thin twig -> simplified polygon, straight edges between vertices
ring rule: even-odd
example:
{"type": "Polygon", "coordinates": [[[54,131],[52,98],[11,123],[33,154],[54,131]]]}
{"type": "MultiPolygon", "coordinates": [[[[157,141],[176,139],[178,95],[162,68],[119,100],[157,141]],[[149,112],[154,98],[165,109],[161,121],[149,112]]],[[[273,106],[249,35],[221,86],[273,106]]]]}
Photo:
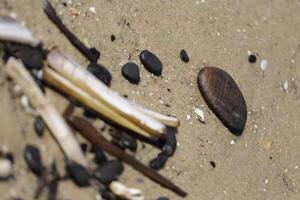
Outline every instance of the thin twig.
{"type": "Polygon", "coordinates": [[[74,34],[65,26],[57,15],[56,11],[55,10],[48,0],[44,0],[43,3],[43,7],[44,11],[48,17],[56,26],[68,39],[86,58],[92,62],[97,62],[100,56],[100,54],[97,50],[93,51],[87,47],[77,38],[75,34],[74,34]]]}
{"type": "Polygon", "coordinates": [[[97,133],[97,130],[86,120],[82,118],[74,116],[69,119],[68,120],[74,128],[78,130],[84,138],[85,138],[91,143],[96,145],[105,151],[128,164],[141,173],[162,186],[171,190],[183,197],[184,197],[188,194],[173,183],[172,182],[161,175],[154,170],[146,166],[133,158],[117,147],[105,139],[104,137],[97,133]]]}

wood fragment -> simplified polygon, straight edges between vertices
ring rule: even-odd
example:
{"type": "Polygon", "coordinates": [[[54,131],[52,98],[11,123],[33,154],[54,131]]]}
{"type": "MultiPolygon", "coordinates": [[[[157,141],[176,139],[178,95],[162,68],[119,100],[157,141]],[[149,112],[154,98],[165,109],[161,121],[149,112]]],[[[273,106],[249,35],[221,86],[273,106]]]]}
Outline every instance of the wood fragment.
{"type": "Polygon", "coordinates": [[[44,11],[48,17],[56,26],[68,39],[86,58],[92,62],[97,62],[98,58],[99,60],[100,53],[96,51],[92,51],[81,42],[76,36],[76,35],[71,32],[63,23],[57,15],[56,11],[55,10],[52,6],[50,2],[47,0],[43,0],[43,7],[44,11]]]}
{"type": "Polygon", "coordinates": [[[171,190],[181,196],[186,198],[187,193],[170,181],[152,169],[139,162],[111,143],[98,133],[96,129],[86,120],[82,118],[74,116],[69,118],[68,121],[72,126],[80,132],[82,136],[90,142],[96,145],[105,151],[119,159],[128,164],[141,173],[162,186],[171,190]]]}

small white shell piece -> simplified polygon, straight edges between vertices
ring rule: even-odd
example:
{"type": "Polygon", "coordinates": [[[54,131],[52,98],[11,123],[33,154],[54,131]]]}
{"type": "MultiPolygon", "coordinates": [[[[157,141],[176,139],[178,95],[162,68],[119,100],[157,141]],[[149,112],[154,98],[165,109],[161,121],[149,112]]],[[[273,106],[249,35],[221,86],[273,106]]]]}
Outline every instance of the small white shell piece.
{"type": "Polygon", "coordinates": [[[21,43],[33,46],[33,47],[37,46],[40,42],[39,40],[33,37],[31,32],[25,27],[23,26],[14,19],[10,17],[0,17],[0,40],[11,41],[19,43],[21,43]]]}
{"type": "Polygon", "coordinates": [[[197,107],[194,111],[197,115],[198,119],[203,123],[205,123],[205,119],[203,110],[202,110],[198,108],[197,107]]]}
{"type": "Polygon", "coordinates": [[[12,175],[13,171],[13,166],[10,160],[6,159],[1,159],[0,162],[0,178],[7,178],[12,175]]]}
{"type": "Polygon", "coordinates": [[[144,200],[144,196],[142,194],[141,190],[133,188],[130,188],[119,182],[115,181],[113,181],[109,186],[112,192],[118,196],[128,200],[144,200]]]}

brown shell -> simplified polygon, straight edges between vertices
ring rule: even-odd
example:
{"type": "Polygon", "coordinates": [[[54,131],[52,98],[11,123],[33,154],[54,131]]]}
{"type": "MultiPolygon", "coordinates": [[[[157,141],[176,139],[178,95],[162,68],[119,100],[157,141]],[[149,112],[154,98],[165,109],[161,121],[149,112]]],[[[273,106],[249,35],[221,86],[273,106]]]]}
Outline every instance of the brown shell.
{"type": "Polygon", "coordinates": [[[204,67],[199,72],[197,80],[199,89],[206,102],[216,115],[229,130],[234,134],[238,136],[241,135],[245,127],[246,122],[247,118],[247,110],[246,103],[242,94],[238,86],[231,76],[226,72],[216,67],[204,67]]]}

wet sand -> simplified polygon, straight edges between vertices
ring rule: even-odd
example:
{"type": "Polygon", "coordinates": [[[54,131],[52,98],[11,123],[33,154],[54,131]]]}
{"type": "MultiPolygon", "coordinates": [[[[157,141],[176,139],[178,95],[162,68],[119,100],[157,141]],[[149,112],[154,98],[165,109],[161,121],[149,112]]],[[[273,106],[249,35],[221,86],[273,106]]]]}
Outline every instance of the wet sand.
{"type": "MultiPolygon", "coordinates": [[[[89,46],[94,46],[101,51],[100,63],[107,67],[113,74],[112,88],[122,94],[128,95],[129,99],[162,113],[175,115],[183,122],[179,129],[177,151],[160,173],[171,179],[189,193],[187,199],[195,200],[202,199],[281,199],[299,199],[300,175],[300,105],[300,17],[300,2],[296,0],[283,1],[259,0],[248,1],[222,0],[190,1],[168,0],[143,1],[133,0],[124,1],[118,0],[74,0],[65,7],[62,0],[52,0],[53,4],[65,24],[89,46]],[[196,78],[199,71],[205,65],[219,66],[233,76],[243,93],[248,107],[248,120],[242,137],[236,137],[229,132],[209,109],[201,96],[197,86],[196,78]],[[162,77],[151,76],[139,63],[138,54],[146,48],[160,57],[164,67],[162,77]],[[121,76],[121,66],[127,62],[129,58],[140,65],[141,81],[138,86],[132,85],[121,76]],[[194,108],[202,108],[205,113],[205,124],[199,122],[194,112],[194,108]],[[186,64],[179,59],[180,49],[185,49],[190,57],[190,62],[186,64]],[[254,64],[248,63],[248,50],[258,54],[258,61],[254,64]],[[263,77],[259,64],[262,59],[266,59],[269,64],[267,70],[263,77]],[[283,81],[288,81],[288,91],[281,89],[283,81]],[[117,39],[112,43],[110,37],[113,33],[117,39]],[[89,7],[95,7],[96,14],[89,11],[89,7]],[[217,163],[215,169],[210,165],[210,161],[217,163]],[[187,121],[187,115],[192,117],[187,121]]],[[[13,196],[31,199],[36,183],[35,177],[26,168],[22,155],[22,151],[27,143],[34,144],[42,149],[44,163],[48,163],[51,157],[56,159],[62,167],[63,155],[48,131],[41,140],[35,135],[32,124],[33,119],[21,109],[17,100],[12,99],[9,90],[9,85],[3,81],[3,63],[0,72],[0,128],[1,145],[6,145],[8,149],[14,153],[16,161],[15,168],[16,179],[8,182],[0,182],[1,199],[9,199],[13,196]]],[[[34,35],[42,40],[47,48],[58,46],[85,66],[88,62],[65,38],[48,19],[43,12],[40,0],[0,0],[0,14],[14,12],[33,31],[34,35]]],[[[127,167],[120,180],[128,185],[142,189],[147,199],[154,200],[160,196],[168,196],[171,200],[182,199],[171,192],[158,186],[129,167],[127,167]]],[[[96,193],[92,188],[78,189],[72,182],[68,181],[59,185],[59,199],[95,199],[96,193]]],[[[140,143],[137,158],[146,163],[157,154],[157,150],[148,146],[143,150],[140,143]]],[[[51,90],[47,90],[47,94],[58,109],[62,112],[67,102],[51,90]]],[[[42,199],[47,197],[45,192],[42,199]]]]}

